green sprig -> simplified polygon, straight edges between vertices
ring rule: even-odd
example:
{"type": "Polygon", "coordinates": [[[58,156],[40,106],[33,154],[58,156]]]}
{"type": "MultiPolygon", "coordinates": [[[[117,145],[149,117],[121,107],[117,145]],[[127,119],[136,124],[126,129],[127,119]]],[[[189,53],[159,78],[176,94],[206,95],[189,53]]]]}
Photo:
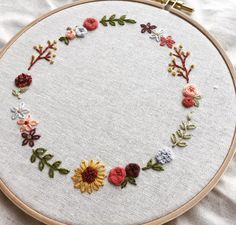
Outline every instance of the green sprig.
{"type": "Polygon", "coordinates": [[[104,26],[108,26],[109,23],[112,26],[116,26],[116,22],[120,25],[122,26],[126,24],[124,23],[135,24],[136,22],[136,21],[132,19],[128,19],[127,20],[126,15],[122,15],[121,17],[117,18],[116,19],[116,15],[115,14],[111,15],[108,19],[107,16],[104,16],[100,21],[100,23],[104,26]]]}
{"type": "Polygon", "coordinates": [[[63,42],[67,45],[69,45],[69,39],[67,37],[63,36],[59,38],[59,41],[63,42]]]}
{"type": "Polygon", "coordinates": [[[155,162],[153,164],[153,160],[151,159],[150,159],[145,167],[142,168],[143,171],[150,169],[157,171],[164,171],[164,168],[159,163],[155,162]]]}
{"type": "Polygon", "coordinates": [[[126,177],[125,179],[121,184],[121,189],[122,189],[127,186],[128,182],[129,183],[133,185],[137,185],[136,182],[135,178],[133,177],[126,177]]]}
{"type": "Polygon", "coordinates": [[[28,87],[24,87],[26,88],[12,89],[12,95],[18,98],[19,99],[21,99],[21,94],[25,93],[28,89],[28,87]]]}
{"type": "Polygon", "coordinates": [[[191,139],[192,135],[188,132],[195,129],[196,127],[192,122],[192,113],[189,113],[187,116],[187,120],[179,125],[179,129],[174,133],[170,136],[172,137],[170,138],[173,145],[172,144],[173,149],[175,146],[182,147],[186,147],[187,145],[186,141],[189,139],[191,139]]]}
{"type": "Polygon", "coordinates": [[[54,176],[55,171],[58,171],[60,174],[65,175],[69,173],[70,171],[64,168],[59,168],[60,164],[61,166],[61,161],[55,161],[54,163],[50,164],[48,161],[52,159],[54,156],[50,154],[44,154],[48,151],[46,149],[42,148],[37,148],[35,151],[33,148],[32,153],[30,160],[32,164],[33,163],[35,162],[38,157],[39,160],[38,167],[40,171],[44,171],[42,170],[46,167],[44,166],[48,166],[49,168],[48,174],[50,178],[53,178],[54,176]]]}

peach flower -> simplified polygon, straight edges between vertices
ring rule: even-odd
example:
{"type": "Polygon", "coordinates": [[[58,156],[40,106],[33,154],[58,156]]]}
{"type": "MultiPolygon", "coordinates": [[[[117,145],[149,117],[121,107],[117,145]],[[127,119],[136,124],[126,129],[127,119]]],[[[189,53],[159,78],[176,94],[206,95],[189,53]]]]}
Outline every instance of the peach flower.
{"type": "Polygon", "coordinates": [[[17,122],[17,124],[21,126],[20,129],[21,132],[30,132],[39,122],[31,118],[31,116],[29,114],[25,117],[27,118],[21,119],[20,118],[17,122]]]}
{"type": "Polygon", "coordinates": [[[66,33],[66,37],[70,40],[73,40],[75,38],[76,34],[74,30],[70,29],[68,29],[66,33]]]}
{"type": "Polygon", "coordinates": [[[188,84],[184,87],[183,91],[183,95],[186,97],[193,97],[193,98],[197,96],[198,96],[198,92],[197,87],[193,84],[188,84]]]}

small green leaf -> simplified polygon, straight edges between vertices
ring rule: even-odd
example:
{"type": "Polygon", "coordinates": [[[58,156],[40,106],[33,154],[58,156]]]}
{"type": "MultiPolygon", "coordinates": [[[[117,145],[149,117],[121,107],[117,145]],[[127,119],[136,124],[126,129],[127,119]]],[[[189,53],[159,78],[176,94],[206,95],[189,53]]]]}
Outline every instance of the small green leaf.
{"type": "Polygon", "coordinates": [[[121,188],[122,190],[125,186],[126,188],[127,183],[127,179],[125,179],[121,184],[121,188]]]}
{"type": "Polygon", "coordinates": [[[136,22],[136,21],[131,19],[127,19],[124,21],[131,24],[135,24],[136,22]]]}
{"type": "Polygon", "coordinates": [[[104,21],[100,21],[100,23],[104,26],[108,26],[106,22],[104,21]]]}
{"type": "Polygon", "coordinates": [[[118,24],[123,26],[124,25],[125,25],[124,21],[120,20],[118,20],[118,24]]]}
{"type": "Polygon", "coordinates": [[[126,19],[126,15],[122,15],[120,18],[120,20],[125,20],[126,19]]]}
{"type": "Polygon", "coordinates": [[[172,134],[171,137],[171,141],[174,145],[176,143],[177,139],[175,135],[176,134],[172,134]]]}
{"type": "Polygon", "coordinates": [[[113,21],[114,20],[116,15],[114,14],[110,16],[109,20],[113,21]]]}
{"type": "Polygon", "coordinates": [[[53,158],[53,155],[49,154],[46,155],[42,158],[47,161],[53,158]]]}
{"type": "Polygon", "coordinates": [[[182,138],[184,133],[183,132],[182,130],[177,130],[176,134],[177,134],[178,137],[182,138]]]}
{"type": "Polygon", "coordinates": [[[199,102],[196,98],[195,100],[195,104],[193,104],[197,107],[199,107],[199,102]]]}
{"type": "Polygon", "coordinates": [[[65,38],[65,36],[64,38],[63,36],[59,38],[59,41],[64,42],[65,38]]]}
{"type": "Polygon", "coordinates": [[[187,120],[190,121],[192,120],[192,113],[188,113],[187,116],[187,120]]]}
{"type": "Polygon", "coordinates": [[[186,147],[187,146],[186,142],[180,142],[176,144],[178,145],[176,146],[181,147],[186,147]]]}
{"type": "Polygon", "coordinates": [[[44,168],[44,162],[41,160],[38,165],[39,170],[42,171],[44,168]]]}
{"type": "Polygon", "coordinates": [[[59,173],[65,175],[69,173],[70,171],[64,168],[60,168],[59,170],[58,168],[59,173]]]}
{"type": "Polygon", "coordinates": [[[153,170],[158,171],[164,171],[164,169],[160,164],[156,163],[152,166],[152,168],[153,170]]]}
{"type": "Polygon", "coordinates": [[[106,19],[106,16],[103,16],[100,22],[103,21],[107,20],[106,19]]]}
{"type": "Polygon", "coordinates": [[[186,125],[183,121],[180,126],[180,127],[184,132],[186,129],[186,125]]]}
{"type": "Polygon", "coordinates": [[[36,154],[39,155],[39,156],[44,154],[47,150],[43,148],[37,148],[35,151],[36,154]]]}
{"type": "Polygon", "coordinates": [[[34,163],[36,161],[36,157],[33,153],[30,159],[31,163],[34,163]]]}
{"type": "Polygon", "coordinates": [[[52,166],[52,167],[56,169],[61,165],[61,161],[57,161],[53,163],[52,166]]]}
{"type": "Polygon", "coordinates": [[[69,40],[66,36],[64,39],[64,43],[67,45],[69,45],[69,40]]]}
{"type": "Polygon", "coordinates": [[[111,26],[115,26],[116,25],[114,21],[109,21],[109,23],[111,26]]]}
{"type": "Polygon", "coordinates": [[[133,185],[137,185],[135,179],[132,177],[128,177],[128,182],[133,185]]]}
{"type": "Polygon", "coordinates": [[[150,159],[147,164],[147,167],[151,167],[152,165],[152,159],[150,159]]]}
{"type": "Polygon", "coordinates": [[[185,134],[183,137],[183,139],[191,139],[192,136],[189,134],[185,134]]]}
{"type": "Polygon", "coordinates": [[[50,178],[53,178],[54,176],[54,171],[51,167],[49,170],[49,174],[48,172],[50,178]]]}
{"type": "Polygon", "coordinates": [[[196,126],[192,124],[191,125],[187,125],[187,128],[188,130],[192,130],[196,128],[196,126]]]}

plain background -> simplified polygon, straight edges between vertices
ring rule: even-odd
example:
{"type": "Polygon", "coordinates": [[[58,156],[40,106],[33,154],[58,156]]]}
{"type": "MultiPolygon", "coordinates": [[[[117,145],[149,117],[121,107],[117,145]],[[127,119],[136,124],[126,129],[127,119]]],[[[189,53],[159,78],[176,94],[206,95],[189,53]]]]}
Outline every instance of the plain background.
{"type": "MultiPolygon", "coordinates": [[[[235,176],[236,172],[236,159],[234,159],[226,173],[213,191],[195,207],[177,219],[168,224],[178,224],[185,225],[189,224],[202,225],[209,224],[213,225],[217,224],[224,225],[236,224],[236,217],[235,213],[236,209],[236,198],[235,194],[236,188],[236,180],[235,176]]],[[[218,39],[228,54],[235,67],[236,65],[236,35],[235,31],[236,25],[236,16],[235,12],[236,6],[236,2],[232,0],[231,1],[223,2],[219,0],[215,1],[208,0],[208,1],[200,0],[202,1],[188,1],[189,4],[195,8],[195,12],[192,17],[200,23],[218,39]]],[[[39,16],[57,7],[74,1],[64,0],[34,0],[18,1],[0,0],[0,48],[18,31],[23,27],[39,16]]],[[[0,195],[0,224],[7,225],[20,225],[41,224],[23,213],[1,194],[0,195]]]]}

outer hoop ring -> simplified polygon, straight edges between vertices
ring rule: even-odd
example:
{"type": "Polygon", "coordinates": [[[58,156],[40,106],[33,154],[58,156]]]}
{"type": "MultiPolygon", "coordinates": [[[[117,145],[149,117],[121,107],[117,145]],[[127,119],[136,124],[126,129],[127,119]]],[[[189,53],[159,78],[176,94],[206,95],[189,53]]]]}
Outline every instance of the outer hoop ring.
{"type": "MultiPolygon", "coordinates": [[[[164,216],[157,219],[144,224],[145,225],[157,225],[165,223],[179,216],[194,206],[208,194],[215,186],[227,168],[234,155],[236,151],[236,128],[233,137],[230,148],[221,166],[218,170],[214,176],[210,181],[200,192],[187,202],[177,209],[164,216]]],[[[224,60],[229,70],[234,85],[235,93],[236,91],[236,73],[234,69],[232,64],[221,46],[218,42],[210,33],[194,20],[184,14],[173,8],[170,8],[169,12],[181,18],[186,21],[192,25],[205,35],[218,51],[224,60]]],[[[0,179],[0,190],[18,207],[26,213],[31,216],[40,221],[49,225],[67,225],[46,216],[31,208],[27,205],[10,190],[4,182],[0,179]]],[[[92,2],[101,1],[105,0],[80,0],[82,1],[72,3],[58,8],[40,17],[25,27],[14,36],[4,47],[0,53],[0,59],[16,40],[25,32],[30,28],[35,25],[42,20],[58,12],[71,7],[92,2]]],[[[124,1],[136,2],[146,4],[159,8],[163,9],[164,6],[160,4],[150,0],[121,0],[124,1]]]]}

